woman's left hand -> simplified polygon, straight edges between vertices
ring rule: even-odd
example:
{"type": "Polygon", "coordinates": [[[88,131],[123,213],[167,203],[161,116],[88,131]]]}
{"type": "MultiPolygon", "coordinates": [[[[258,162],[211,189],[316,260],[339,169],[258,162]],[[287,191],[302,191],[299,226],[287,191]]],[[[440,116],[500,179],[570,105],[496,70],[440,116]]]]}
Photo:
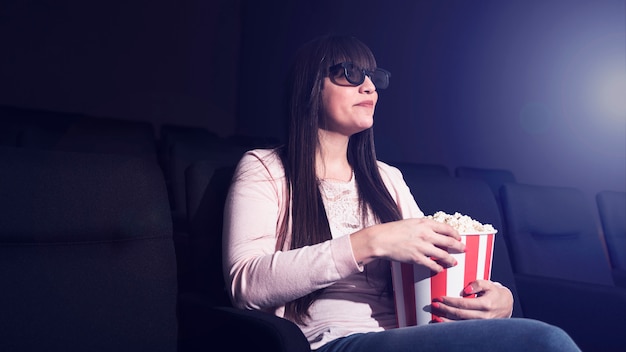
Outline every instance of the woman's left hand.
{"type": "Polygon", "coordinates": [[[511,291],[507,288],[497,283],[485,280],[476,280],[467,285],[463,292],[464,297],[476,294],[476,298],[462,297],[453,297],[447,296],[434,298],[432,303],[433,313],[441,318],[435,320],[441,322],[458,320],[500,318],[507,318],[511,316],[513,307],[513,297],[511,291]]]}

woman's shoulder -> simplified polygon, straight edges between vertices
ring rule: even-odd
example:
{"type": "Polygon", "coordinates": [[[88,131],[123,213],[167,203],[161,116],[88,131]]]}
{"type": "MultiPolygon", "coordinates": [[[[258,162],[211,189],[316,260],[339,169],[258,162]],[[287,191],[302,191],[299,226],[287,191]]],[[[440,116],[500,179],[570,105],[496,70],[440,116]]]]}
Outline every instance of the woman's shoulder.
{"type": "Polygon", "coordinates": [[[389,190],[393,190],[397,192],[404,192],[408,187],[405,180],[403,175],[400,169],[385,162],[381,161],[377,161],[379,172],[383,181],[389,190]]]}
{"type": "Polygon", "coordinates": [[[391,195],[397,203],[404,218],[423,217],[424,215],[417,205],[415,200],[409,187],[405,181],[402,173],[399,168],[393,166],[381,161],[378,161],[378,166],[381,176],[391,195]]]}
{"type": "Polygon", "coordinates": [[[377,165],[382,177],[385,178],[389,179],[390,181],[403,180],[403,177],[401,171],[396,167],[379,160],[377,160],[377,165]]]}
{"type": "Polygon", "coordinates": [[[277,149],[252,149],[244,152],[243,158],[250,159],[254,159],[258,160],[262,162],[274,160],[280,160],[277,149]]]}
{"type": "Polygon", "coordinates": [[[239,175],[246,174],[246,175],[253,174],[269,174],[273,176],[277,176],[284,173],[282,162],[277,149],[253,149],[244,153],[237,166],[237,172],[239,175]]]}

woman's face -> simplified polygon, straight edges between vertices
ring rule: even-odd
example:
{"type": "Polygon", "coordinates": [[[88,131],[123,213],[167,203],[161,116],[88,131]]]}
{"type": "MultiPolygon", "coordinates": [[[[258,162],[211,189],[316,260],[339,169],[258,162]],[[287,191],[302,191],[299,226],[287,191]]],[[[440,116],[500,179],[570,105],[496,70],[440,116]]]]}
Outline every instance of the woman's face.
{"type": "Polygon", "coordinates": [[[322,110],[324,122],[322,125],[324,130],[350,136],[373,126],[373,117],[378,97],[376,89],[369,76],[366,76],[362,84],[356,86],[349,83],[341,73],[340,75],[325,78],[322,91],[322,110]]]}

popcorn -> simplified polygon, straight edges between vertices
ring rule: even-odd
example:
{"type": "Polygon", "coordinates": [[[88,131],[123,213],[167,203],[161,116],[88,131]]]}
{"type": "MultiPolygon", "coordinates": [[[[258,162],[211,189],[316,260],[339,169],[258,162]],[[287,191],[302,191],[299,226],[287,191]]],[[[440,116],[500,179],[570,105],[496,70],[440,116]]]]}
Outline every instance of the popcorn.
{"type": "Polygon", "coordinates": [[[481,233],[486,232],[495,233],[496,231],[494,227],[490,224],[483,224],[478,221],[473,219],[469,216],[456,212],[452,215],[446,213],[442,211],[439,211],[434,214],[425,217],[439,222],[448,224],[456,229],[461,233],[481,233]]]}

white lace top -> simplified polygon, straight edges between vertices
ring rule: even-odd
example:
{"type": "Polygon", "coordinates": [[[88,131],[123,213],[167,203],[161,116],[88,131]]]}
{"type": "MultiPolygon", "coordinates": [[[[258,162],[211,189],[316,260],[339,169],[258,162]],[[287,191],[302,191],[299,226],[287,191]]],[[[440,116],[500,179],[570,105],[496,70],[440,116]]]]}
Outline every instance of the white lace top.
{"type": "Polygon", "coordinates": [[[363,228],[360,213],[358,195],[354,174],[352,174],[351,180],[347,182],[327,179],[325,180],[319,180],[320,190],[329,221],[332,238],[338,238],[353,233],[363,228]]]}

